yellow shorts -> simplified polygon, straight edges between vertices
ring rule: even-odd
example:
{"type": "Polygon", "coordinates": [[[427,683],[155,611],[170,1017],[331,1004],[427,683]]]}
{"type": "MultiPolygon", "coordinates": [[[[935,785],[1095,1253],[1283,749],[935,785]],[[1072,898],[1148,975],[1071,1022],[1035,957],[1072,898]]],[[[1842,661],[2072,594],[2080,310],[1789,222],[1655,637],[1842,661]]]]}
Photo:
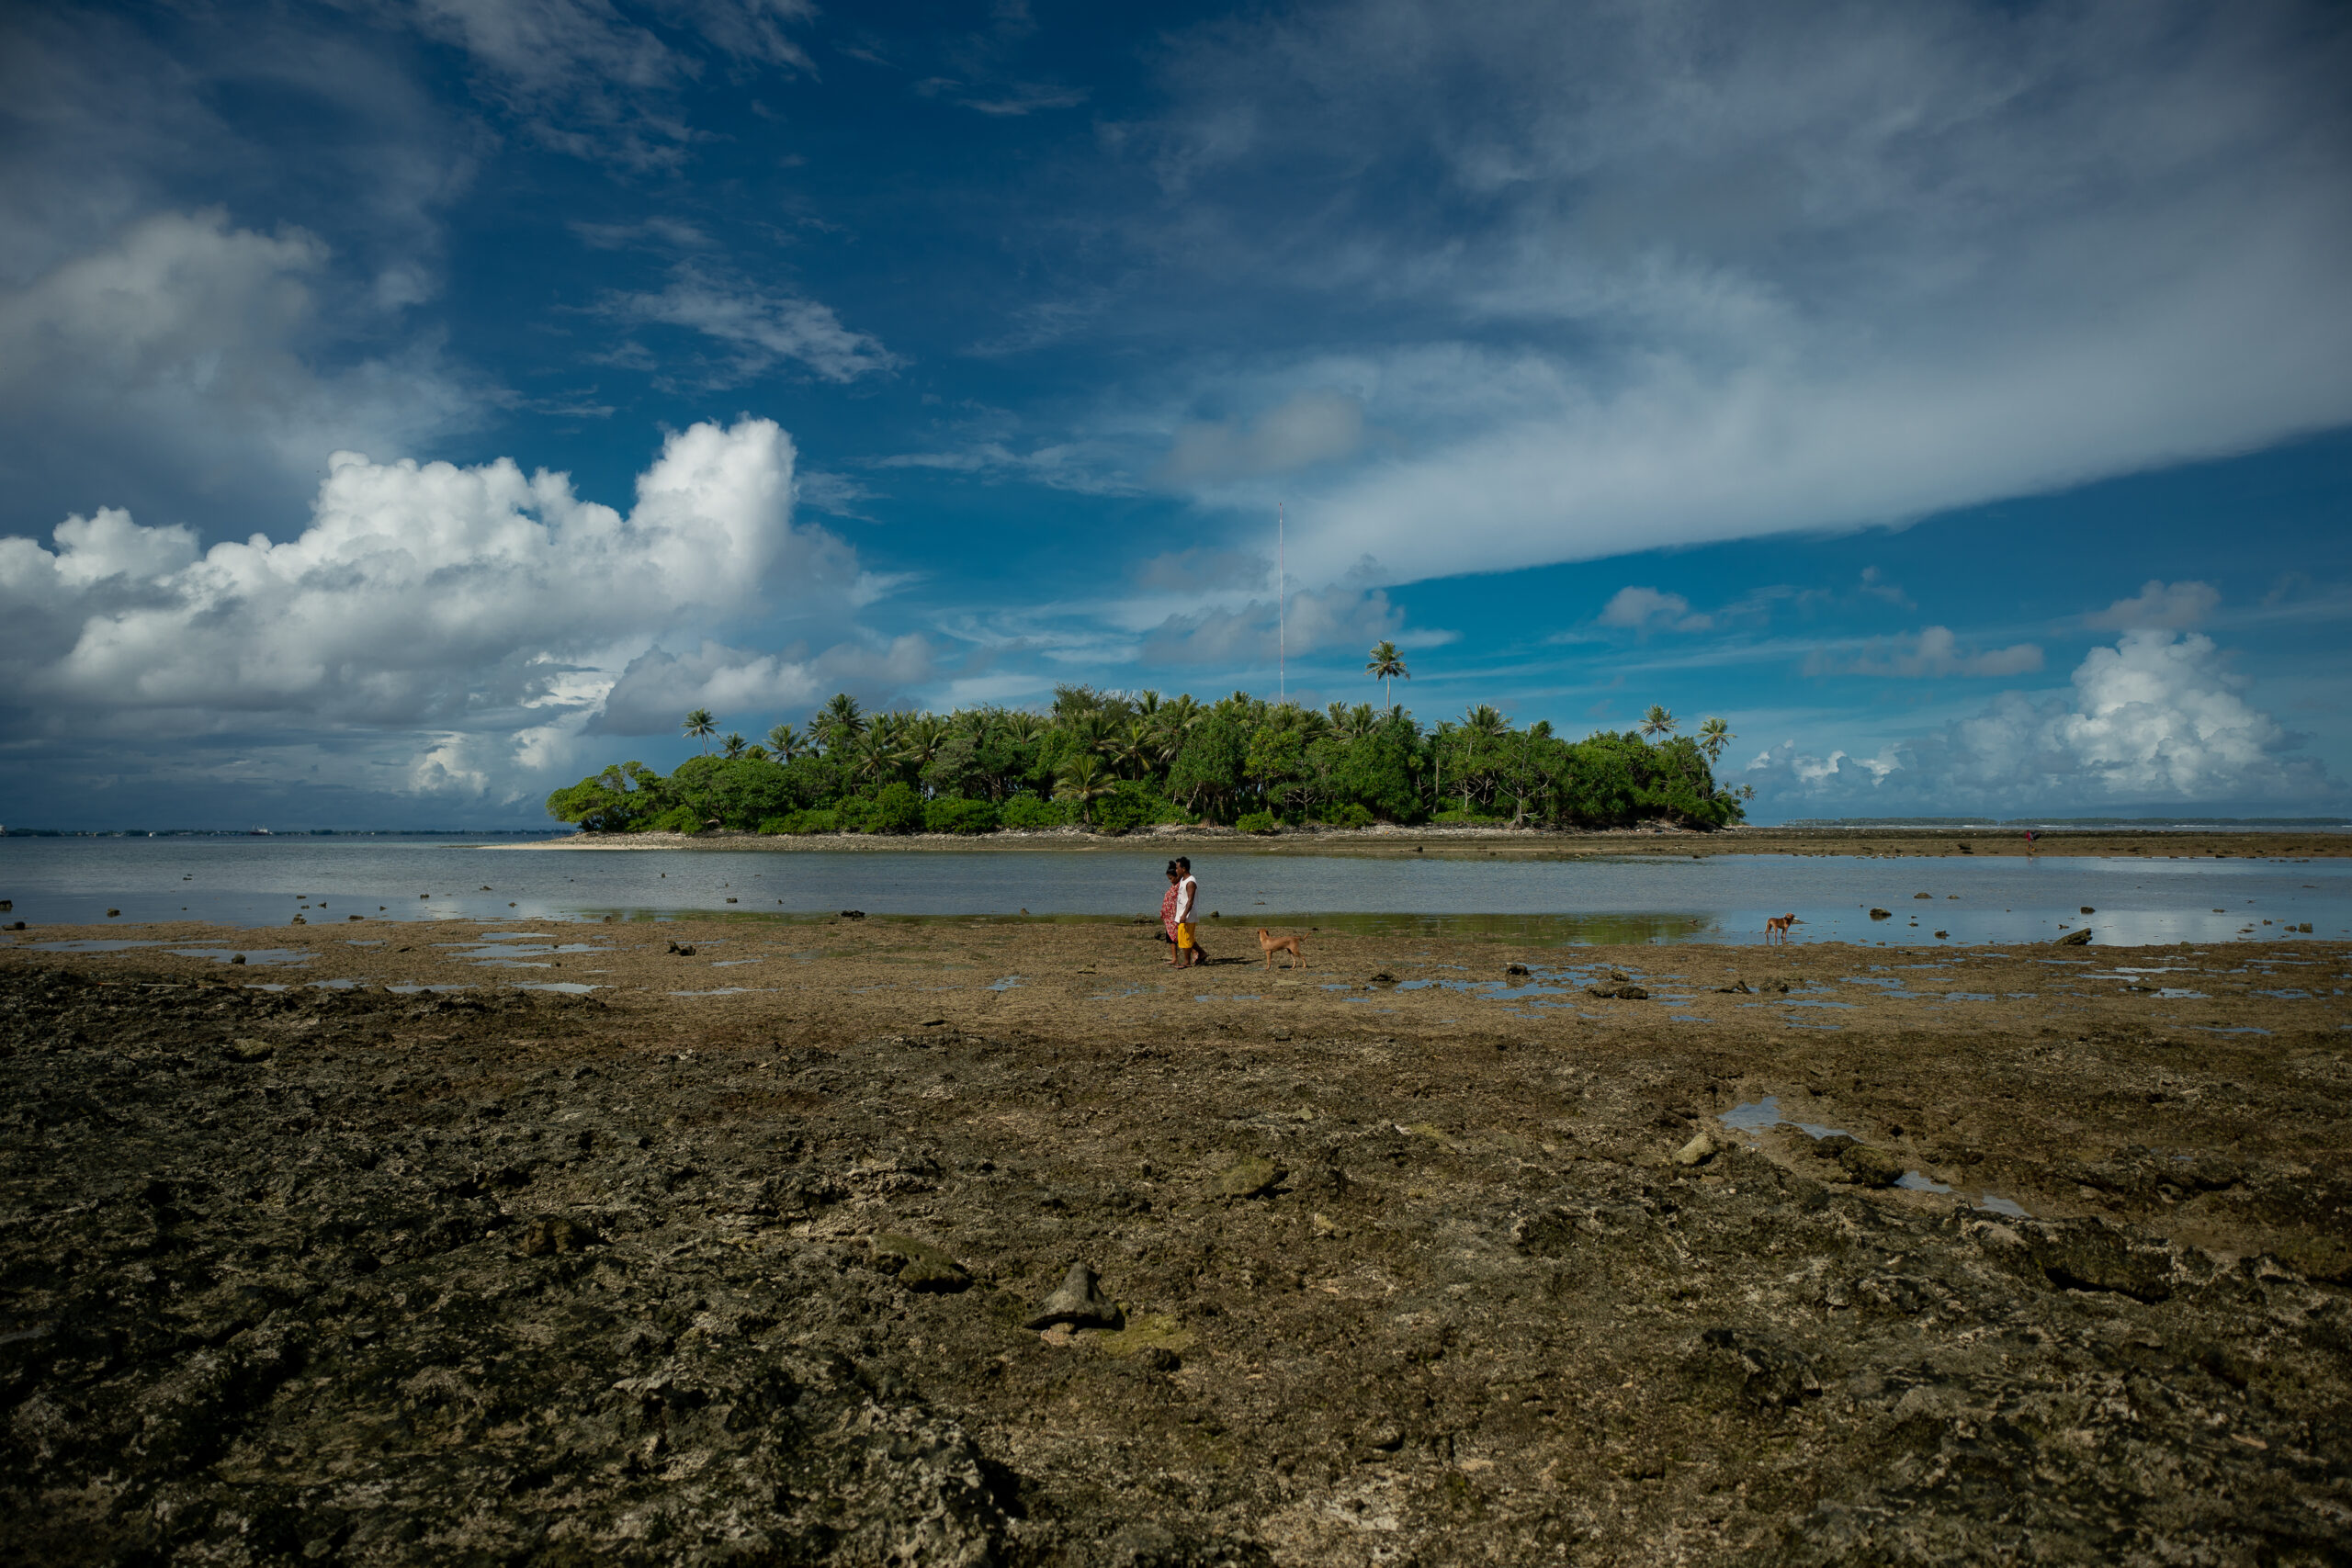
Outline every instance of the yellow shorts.
{"type": "Polygon", "coordinates": [[[1177,946],[1181,949],[1190,949],[1195,947],[1195,926],[1192,923],[1177,923],[1175,928],[1177,946]]]}

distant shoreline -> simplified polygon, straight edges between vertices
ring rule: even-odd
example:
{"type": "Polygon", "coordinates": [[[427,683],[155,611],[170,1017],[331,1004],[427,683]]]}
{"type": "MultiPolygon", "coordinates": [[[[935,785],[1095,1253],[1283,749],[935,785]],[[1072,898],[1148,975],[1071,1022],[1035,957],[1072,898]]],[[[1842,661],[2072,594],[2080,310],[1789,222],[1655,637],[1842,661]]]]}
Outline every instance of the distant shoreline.
{"type": "Polygon", "coordinates": [[[1523,857],[1882,854],[1941,856],[2045,854],[2254,859],[2352,856],[2352,834],[2331,829],[2265,831],[2200,829],[2036,829],[2030,842],[2024,829],[1943,828],[1731,828],[1711,831],[1674,829],[1624,829],[1577,831],[1443,826],[1247,834],[1229,829],[1158,828],[1113,836],[1069,828],[958,835],[924,833],[770,835],[722,830],[701,833],[582,833],[556,840],[491,846],[525,852],[748,851],[763,852],[1038,852],[1144,853],[1210,849],[1223,854],[1479,855],[1523,857]]]}

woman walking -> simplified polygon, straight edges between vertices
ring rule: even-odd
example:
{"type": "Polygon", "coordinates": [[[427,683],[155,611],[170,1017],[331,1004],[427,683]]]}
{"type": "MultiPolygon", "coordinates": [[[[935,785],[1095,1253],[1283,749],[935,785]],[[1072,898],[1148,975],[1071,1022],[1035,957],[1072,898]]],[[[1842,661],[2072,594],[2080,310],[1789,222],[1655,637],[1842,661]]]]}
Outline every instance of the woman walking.
{"type": "Polygon", "coordinates": [[[1176,912],[1179,900],[1180,870],[1174,861],[1170,861],[1165,869],[1168,885],[1160,908],[1165,940],[1169,945],[1168,964],[1175,967],[1180,958],[1176,934],[1176,912]]]}

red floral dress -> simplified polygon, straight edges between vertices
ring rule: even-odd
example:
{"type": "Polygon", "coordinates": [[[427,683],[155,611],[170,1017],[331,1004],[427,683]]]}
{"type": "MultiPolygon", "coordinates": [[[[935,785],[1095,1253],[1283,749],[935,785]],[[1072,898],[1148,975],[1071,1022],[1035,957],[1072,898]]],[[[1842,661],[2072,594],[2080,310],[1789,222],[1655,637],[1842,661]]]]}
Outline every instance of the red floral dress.
{"type": "Polygon", "coordinates": [[[1171,884],[1164,896],[1160,910],[1160,916],[1168,940],[1172,944],[1175,940],[1175,917],[1181,889],[1180,885],[1171,884]]]}

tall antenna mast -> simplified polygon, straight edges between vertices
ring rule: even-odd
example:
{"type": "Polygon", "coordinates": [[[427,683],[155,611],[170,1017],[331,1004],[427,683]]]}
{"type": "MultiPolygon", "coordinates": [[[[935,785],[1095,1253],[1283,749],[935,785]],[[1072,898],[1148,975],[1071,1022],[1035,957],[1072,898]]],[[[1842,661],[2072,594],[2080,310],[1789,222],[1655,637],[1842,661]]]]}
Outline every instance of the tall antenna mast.
{"type": "Polygon", "coordinates": [[[1278,533],[1277,547],[1278,567],[1278,701],[1286,703],[1286,569],[1283,553],[1283,502],[1278,499],[1278,533]]]}

